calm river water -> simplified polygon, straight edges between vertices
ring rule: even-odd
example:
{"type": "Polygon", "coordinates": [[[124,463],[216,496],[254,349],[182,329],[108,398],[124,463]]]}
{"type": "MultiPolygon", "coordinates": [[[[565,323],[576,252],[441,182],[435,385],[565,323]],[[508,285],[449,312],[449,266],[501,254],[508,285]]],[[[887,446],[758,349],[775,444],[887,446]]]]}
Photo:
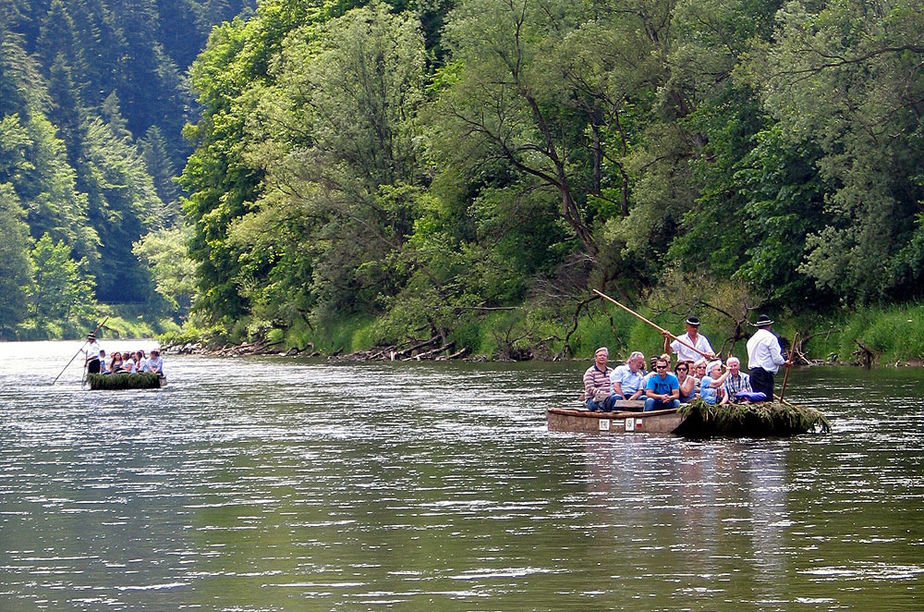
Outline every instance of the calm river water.
{"type": "MultiPolygon", "coordinates": [[[[351,365],[283,358],[217,358],[166,356],[169,387],[155,391],[92,392],[82,389],[77,361],[53,386],[51,382],[81,343],[0,343],[0,609],[155,610],[602,610],[606,609],[921,610],[924,604],[924,371],[812,368],[790,378],[789,400],[819,407],[833,420],[833,433],[782,439],[724,439],[692,441],[666,436],[601,437],[547,432],[544,407],[574,401],[586,363],[546,364],[386,363],[351,365]]],[[[151,343],[102,342],[106,349],[149,348],[151,343]]]]}

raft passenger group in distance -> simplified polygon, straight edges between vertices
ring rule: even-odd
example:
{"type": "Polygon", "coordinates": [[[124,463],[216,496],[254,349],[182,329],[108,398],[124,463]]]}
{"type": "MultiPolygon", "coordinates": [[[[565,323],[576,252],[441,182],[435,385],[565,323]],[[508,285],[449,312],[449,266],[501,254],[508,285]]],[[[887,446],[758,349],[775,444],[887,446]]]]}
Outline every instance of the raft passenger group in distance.
{"type": "Polygon", "coordinates": [[[123,353],[114,352],[109,360],[106,359],[106,352],[100,347],[94,334],[90,334],[87,339],[89,343],[84,351],[86,356],[86,369],[89,374],[130,374],[148,372],[157,374],[163,377],[163,361],[159,349],[152,349],[146,358],[144,350],[123,353]]]}
{"type": "Polygon", "coordinates": [[[594,353],[594,364],[583,373],[584,399],[587,409],[594,411],[614,411],[617,400],[644,400],[644,411],[677,408],[698,398],[709,404],[743,403],[765,401],[773,398],[774,375],[781,366],[789,367],[791,363],[783,356],[779,340],[770,328],[773,322],[767,315],[760,315],[753,326],[758,328],[747,342],[748,364],[749,373],[741,372],[739,358],[730,356],[724,364],[714,352],[707,338],[699,332],[700,320],[693,315],[685,321],[686,333],[676,337],[665,331],[664,353],[651,359],[651,372],[645,371],[645,356],[639,351],[632,352],[625,363],[614,368],[607,367],[609,352],[607,347],[600,347],[594,353]],[[677,354],[677,361],[672,372],[670,371],[671,353],[677,354]]]}

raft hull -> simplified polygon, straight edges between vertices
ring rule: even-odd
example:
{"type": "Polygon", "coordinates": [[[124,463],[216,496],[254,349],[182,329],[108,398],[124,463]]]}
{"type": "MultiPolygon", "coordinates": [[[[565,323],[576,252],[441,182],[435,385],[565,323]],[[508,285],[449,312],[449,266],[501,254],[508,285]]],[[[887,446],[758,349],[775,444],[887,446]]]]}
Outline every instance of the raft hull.
{"type": "Polygon", "coordinates": [[[546,410],[548,429],[552,431],[581,433],[612,434],[655,433],[662,434],[672,433],[680,427],[686,417],[678,413],[676,409],[659,410],[642,412],[643,402],[639,401],[624,400],[616,402],[616,412],[595,412],[584,409],[553,407],[546,410]]]}

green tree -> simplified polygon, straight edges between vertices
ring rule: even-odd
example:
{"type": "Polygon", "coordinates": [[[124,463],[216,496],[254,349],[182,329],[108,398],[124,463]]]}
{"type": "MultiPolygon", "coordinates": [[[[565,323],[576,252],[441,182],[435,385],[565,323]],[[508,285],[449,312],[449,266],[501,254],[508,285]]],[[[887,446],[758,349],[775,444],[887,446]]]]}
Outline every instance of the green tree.
{"type": "Polygon", "coordinates": [[[0,183],[0,227],[4,227],[4,237],[0,244],[0,337],[8,337],[15,328],[27,315],[27,292],[32,273],[30,256],[31,246],[28,227],[24,220],[25,215],[14,190],[9,183],[0,183]]]}
{"type": "Polygon", "coordinates": [[[384,4],[353,10],[321,27],[309,25],[290,39],[274,72],[289,75],[265,95],[250,139],[263,145],[255,146],[249,158],[266,169],[266,189],[256,211],[233,225],[231,235],[238,246],[249,250],[241,259],[249,264],[240,284],[246,287],[260,287],[263,275],[271,275],[273,290],[263,297],[258,291],[249,294],[264,306],[276,302],[282,287],[290,286],[300,308],[320,301],[329,311],[375,311],[378,294],[388,294],[395,283],[386,266],[391,253],[398,251],[412,230],[419,190],[414,184],[420,169],[421,148],[415,125],[416,112],[424,100],[424,72],[426,63],[423,39],[417,21],[409,14],[392,14],[384,4]],[[265,227],[287,228],[267,235],[265,227]],[[310,277],[301,276],[310,261],[310,277]]]}
{"type": "Polygon", "coordinates": [[[84,124],[89,116],[83,106],[73,81],[71,69],[60,54],[56,58],[49,71],[49,81],[48,92],[52,99],[52,103],[48,118],[57,127],[59,136],[65,144],[68,162],[72,167],[76,166],[79,160],[84,141],[84,124]]]}
{"type": "Polygon", "coordinates": [[[34,279],[29,292],[29,315],[42,326],[57,323],[73,322],[92,317],[96,305],[94,297],[94,283],[92,275],[87,273],[87,263],[85,259],[77,261],[70,258],[70,248],[61,241],[55,242],[46,233],[36,243],[30,254],[35,272],[34,279]]]}
{"type": "Polygon", "coordinates": [[[100,260],[94,264],[98,287],[98,296],[102,301],[125,302],[144,302],[150,297],[151,287],[147,271],[132,254],[132,244],[150,230],[161,227],[163,204],[157,195],[153,182],[137,149],[116,123],[108,124],[96,118],[86,126],[86,142],[80,167],[83,186],[89,197],[89,218],[100,238],[100,260]]]}
{"type": "Polygon", "coordinates": [[[851,301],[877,301],[887,296],[921,295],[920,266],[907,267],[906,250],[920,228],[913,220],[924,198],[920,169],[924,163],[924,121],[924,74],[919,70],[924,53],[924,12],[917,0],[880,0],[862,3],[832,0],[824,3],[790,2],[779,13],[779,30],[775,44],[761,47],[750,67],[754,82],[760,85],[766,110],[779,120],[792,145],[807,143],[821,151],[816,168],[827,186],[823,223],[808,236],[806,256],[799,270],[814,279],[817,285],[851,301]]]}
{"type": "Polygon", "coordinates": [[[41,114],[32,114],[24,125],[19,119],[19,115],[8,115],[0,121],[0,182],[10,182],[26,212],[31,234],[36,238],[48,232],[55,240],[62,240],[72,248],[77,256],[93,261],[98,257],[96,233],[87,221],[87,200],[85,195],[77,192],[74,171],[67,163],[63,142],[55,137],[53,125],[41,114]]]}
{"type": "Polygon", "coordinates": [[[592,230],[582,209],[583,200],[579,185],[580,163],[588,145],[584,137],[595,109],[579,104],[583,93],[561,73],[569,68],[555,61],[567,59],[563,48],[580,23],[581,7],[569,2],[538,2],[527,0],[473,0],[459,4],[449,15],[444,42],[452,52],[452,63],[442,70],[441,82],[445,83],[433,121],[438,150],[448,162],[474,171],[488,159],[501,159],[517,173],[524,189],[540,188],[553,189],[560,199],[560,214],[589,255],[595,256],[598,249],[592,230]]]}
{"type": "Polygon", "coordinates": [[[281,3],[265,3],[255,18],[247,21],[236,19],[215,28],[205,49],[190,68],[190,81],[201,108],[201,120],[184,128],[184,134],[197,147],[190,156],[180,178],[180,184],[190,195],[182,200],[184,211],[193,224],[193,235],[189,248],[190,255],[198,266],[197,271],[201,292],[197,305],[214,319],[229,322],[245,313],[249,305],[234,280],[241,268],[238,256],[227,243],[228,227],[233,220],[246,214],[259,192],[263,172],[244,160],[246,122],[256,103],[255,97],[244,94],[265,80],[270,59],[285,35],[294,25],[296,19],[282,8],[281,3]]]}
{"type": "MultiPolygon", "coordinates": [[[[52,0],[47,13],[42,20],[39,36],[36,41],[36,49],[42,65],[48,70],[57,62],[64,63],[71,75],[76,75],[81,78],[85,78],[88,66],[84,56],[84,50],[79,40],[74,22],[69,13],[65,3],[61,0],[52,0]]],[[[79,91],[86,82],[77,84],[75,90],[79,91]]]]}
{"type": "Polygon", "coordinates": [[[186,245],[191,234],[188,228],[180,225],[171,228],[158,230],[148,234],[133,245],[133,251],[142,263],[148,266],[155,283],[157,293],[163,297],[174,311],[174,315],[177,320],[184,320],[188,315],[196,294],[195,264],[187,255],[186,245]]]}
{"type": "Polygon", "coordinates": [[[0,119],[18,113],[22,119],[34,111],[40,111],[48,102],[47,91],[42,86],[43,80],[38,62],[27,53],[24,47],[24,37],[8,28],[8,23],[3,20],[0,12],[0,119]]]}
{"type": "Polygon", "coordinates": [[[151,176],[158,196],[163,203],[163,209],[156,213],[161,219],[160,224],[166,227],[172,227],[177,223],[182,213],[179,201],[180,189],[176,181],[177,173],[169,157],[166,142],[161,131],[157,126],[153,124],[147,131],[139,143],[141,155],[148,172],[151,176]]]}

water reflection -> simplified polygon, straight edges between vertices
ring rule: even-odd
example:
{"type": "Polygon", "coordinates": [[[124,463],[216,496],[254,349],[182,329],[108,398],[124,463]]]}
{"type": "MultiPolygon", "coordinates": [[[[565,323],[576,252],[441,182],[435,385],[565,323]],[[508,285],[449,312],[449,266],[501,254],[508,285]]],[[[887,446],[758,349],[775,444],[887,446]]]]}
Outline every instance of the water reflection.
{"type": "Polygon", "coordinates": [[[793,400],[821,404],[837,426],[834,435],[783,440],[685,440],[664,436],[582,436],[546,432],[543,407],[572,400],[582,368],[575,364],[334,364],[287,359],[168,358],[170,385],[160,391],[88,392],[81,388],[79,370],[48,384],[80,343],[0,344],[0,590],[1,608],[228,609],[546,609],[565,610],[642,608],[767,609],[858,607],[871,602],[893,609],[914,609],[922,591],[922,474],[917,458],[923,446],[924,382],[920,373],[824,370],[792,376],[793,400]],[[359,404],[348,390],[357,385],[377,402],[359,404]],[[863,376],[875,376],[889,390],[881,392],[863,376]],[[453,389],[452,402],[442,401],[445,389],[453,389]]]}

